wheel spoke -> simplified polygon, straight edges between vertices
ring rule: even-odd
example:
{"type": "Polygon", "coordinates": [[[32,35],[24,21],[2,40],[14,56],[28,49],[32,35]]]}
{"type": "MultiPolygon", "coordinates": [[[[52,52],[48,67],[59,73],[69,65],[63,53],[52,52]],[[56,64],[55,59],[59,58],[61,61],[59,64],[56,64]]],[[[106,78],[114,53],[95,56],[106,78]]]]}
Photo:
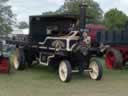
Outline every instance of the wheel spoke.
{"type": "Polygon", "coordinates": [[[92,70],[90,73],[91,78],[96,79],[98,76],[98,70],[99,70],[96,62],[92,61],[94,62],[91,62],[90,67],[92,70]]]}
{"type": "Polygon", "coordinates": [[[71,77],[71,74],[68,73],[71,72],[71,68],[69,62],[67,61],[62,61],[59,66],[59,76],[61,81],[66,82],[70,81],[71,77]]]}
{"type": "Polygon", "coordinates": [[[67,70],[66,72],[66,67],[64,62],[63,61],[60,65],[60,78],[64,81],[66,80],[66,76],[67,72],[66,74],[67,70]]]}

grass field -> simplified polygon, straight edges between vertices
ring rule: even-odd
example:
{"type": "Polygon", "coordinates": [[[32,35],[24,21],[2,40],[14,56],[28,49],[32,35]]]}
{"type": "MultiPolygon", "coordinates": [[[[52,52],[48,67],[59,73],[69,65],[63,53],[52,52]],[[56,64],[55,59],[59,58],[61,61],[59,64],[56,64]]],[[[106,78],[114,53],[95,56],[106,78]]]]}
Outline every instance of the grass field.
{"type": "Polygon", "coordinates": [[[119,71],[109,71],[105,69],[104,72],[104,76],[102,80],[100,81],[96,81],[90,80],[89,76],[79,75],[78,73],[73,74],[73,77],[71,82],[69,83],[63,83],[58,80],[58,77],[56,73],[48,70],[47,67],[40,67],[36,66],[38,67],[33,67],[32,69],[28,69],[24,71],[20,71],[9,75],[1,74],[0,75],[0,96],[127,96],[128,92],[128,69],[126,69],[119,71]]]}

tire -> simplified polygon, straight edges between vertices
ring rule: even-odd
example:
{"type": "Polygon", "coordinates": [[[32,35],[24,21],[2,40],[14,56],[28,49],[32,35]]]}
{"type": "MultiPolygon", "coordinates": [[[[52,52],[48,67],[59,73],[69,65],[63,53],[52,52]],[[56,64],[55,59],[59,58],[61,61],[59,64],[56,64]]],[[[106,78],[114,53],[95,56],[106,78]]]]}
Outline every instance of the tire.
{"type": "MultiPolygon", "coordinates": [[[[9,72],[9,74],[17,72],[16,71],[16,70],[12,64],[10,63],[9,68],[8,74],[9,72]]],[[[10,60],[8,61],[10,62],[10,60]]]]}
{"type": "Polygon", "coordinates": [[[71,64],[68,62],[70,61],[64,60],[60,62],[59,67],[58,74],[59,72],[59,77],[62,82],[69,82],[71,79],[72,75],[72,71],[71,64]]]}
{"type": "Polygon", "coordinates": [[[103,69],[102,64],[99,58],[93,58],[90,60],[89,69],[91,69],[91,71],[89,73],[91,79],[94,80],[101,80],[103,75],[103,69]]]}
{"type": "Polygon", "coordinates": [[[27,61],[27,68],[31,68],[32,66],[32,64],[33,60],[31,55],[28,51],[28,53],[25,53],[26,63],[27,61]]]}
{"type": "Polygon", "coordinates": [[[10,65],[9,60],[7,57],[0,57],[0,72],[3,73],[9,73],[10,69],[10,65]]]}
{"type": "Polygon", "coordinates": [[[15,48],[17,49],[13,52],[12,53],[10,57],[11,66],[13,66],[15,70],[23,70],[27,67],[26,66],[25,62],[26,64],[25,59],[24,52],[22,48],[15,48]]]}
{"type": "Polygon", "coordinates": [[[106,52],[105,62],[108,69],[121,69],[123,66],[123,57],[120,51],[116,50],[118,49],[110,48],[112,49],[108,49],[107,54],[106,52]]]}

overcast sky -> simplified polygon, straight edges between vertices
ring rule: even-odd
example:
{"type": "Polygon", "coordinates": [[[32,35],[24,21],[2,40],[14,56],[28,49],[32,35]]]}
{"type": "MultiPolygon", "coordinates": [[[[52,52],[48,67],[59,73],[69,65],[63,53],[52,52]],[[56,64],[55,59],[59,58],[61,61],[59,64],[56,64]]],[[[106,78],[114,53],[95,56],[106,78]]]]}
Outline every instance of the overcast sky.
{"type": "MultiPolygon", "coordinates": [[[[10,0],[9,3],[10,6],[11,4],[13,12],[18,15],[17,16],[18,21],[27,21],[28,23],[28,17],[31,15],[39,15],[43,12],[48,11],[54,11],[60,7],[64,2],[64,0],[10,0]]],[[[112,8],[119,8],[117,9],[121,10],[127,14],[128,14],[128,0],[94,0],[97,1],[100,5],[100,6],[103,10],[105,12],[112,8]]]]}

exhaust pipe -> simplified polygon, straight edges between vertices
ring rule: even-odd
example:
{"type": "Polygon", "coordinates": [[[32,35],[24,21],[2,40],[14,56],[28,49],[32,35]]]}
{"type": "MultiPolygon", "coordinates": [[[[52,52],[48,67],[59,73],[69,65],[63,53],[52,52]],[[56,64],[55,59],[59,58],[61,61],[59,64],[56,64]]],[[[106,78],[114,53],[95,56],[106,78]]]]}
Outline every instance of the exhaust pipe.
{"type": "Polygon", "coordinates": [[[86,3],[82,3],[81,5],[80,3],[80,25],[79,29],[80,33],[85,32],[86,31],[85,27],[86,23],[86,12],[87,4],[86,3]]]}

